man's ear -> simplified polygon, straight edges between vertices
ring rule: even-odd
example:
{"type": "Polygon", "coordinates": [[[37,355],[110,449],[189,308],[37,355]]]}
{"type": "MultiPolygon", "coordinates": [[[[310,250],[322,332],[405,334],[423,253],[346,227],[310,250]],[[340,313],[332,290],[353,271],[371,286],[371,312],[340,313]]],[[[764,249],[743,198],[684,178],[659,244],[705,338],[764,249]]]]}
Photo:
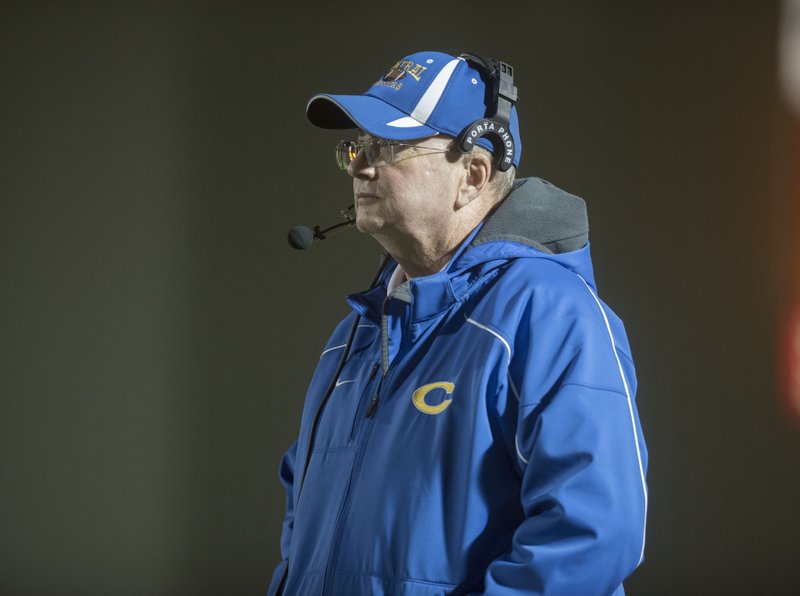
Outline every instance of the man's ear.
{"type": "Polygon", "coordinates": [[[486,152],[474,150],[464,156],[464,171],[462,175],[459,195],[456,204],[456,208],[461,208],[466,206],[475,199],[479,197],[486,188],[492,173],[491,157],[486,152]]]}

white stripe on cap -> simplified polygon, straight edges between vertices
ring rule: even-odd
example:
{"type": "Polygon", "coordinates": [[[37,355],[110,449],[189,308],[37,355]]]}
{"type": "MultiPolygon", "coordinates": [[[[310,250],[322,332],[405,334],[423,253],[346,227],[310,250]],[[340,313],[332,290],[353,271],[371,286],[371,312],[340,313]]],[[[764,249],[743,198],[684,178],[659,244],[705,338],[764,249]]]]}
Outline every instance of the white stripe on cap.
{"type": "Polygon", "coordinates": [[[408,116],[402,118],[386,123],[387,126],[402,128],[410,128],[423,126],[424,124],[408,116]]]}
{"type": "Polygon", "coordinates": [[[437,75],[421,98],[410,116],[421,123],[425,124],[439,101],[456,67],[463,59],[457,58],[447,63],[437,75]]]}

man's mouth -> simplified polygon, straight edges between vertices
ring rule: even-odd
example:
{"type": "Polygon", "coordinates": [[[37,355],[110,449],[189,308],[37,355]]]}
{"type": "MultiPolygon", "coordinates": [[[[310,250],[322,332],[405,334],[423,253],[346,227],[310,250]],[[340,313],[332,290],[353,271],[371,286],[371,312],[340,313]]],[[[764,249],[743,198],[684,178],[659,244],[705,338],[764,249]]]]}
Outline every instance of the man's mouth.
{"type": "Polygon", "coordinates": [[[380,197],[372,193],[362,192],[357,192],[355,195],[356,201],[360,202],[367,201],[376,200],[380,197]]]}

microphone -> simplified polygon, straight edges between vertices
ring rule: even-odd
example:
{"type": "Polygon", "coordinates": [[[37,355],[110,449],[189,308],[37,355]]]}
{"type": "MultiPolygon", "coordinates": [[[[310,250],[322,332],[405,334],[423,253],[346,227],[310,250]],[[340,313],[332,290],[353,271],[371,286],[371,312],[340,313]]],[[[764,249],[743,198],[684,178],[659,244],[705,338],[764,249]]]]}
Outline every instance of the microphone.
{"type": "Polygon", "coordinates": [[[314,233],[308,226],[296,226],[291,228],[288,234],[288,242],[294,249],[303,250],[311,246],[314,240],[314,233]]]}
{"type": "Polygon", "coordinates": [[[310,247],[315,240],[321,241],[324,240],[337,231],[339,231],[346,226],[351,227],[355,226],[356,220],[351,213],[354,209],[354,205],[352,205],[339,212],[345,221],[328,227],[323,229],[318,225],[314,226],[313,230],[306,226],[296,226],[290,229],[288,236],[288,241],[291,247],[298,250],[304,250],[310,247]]]}

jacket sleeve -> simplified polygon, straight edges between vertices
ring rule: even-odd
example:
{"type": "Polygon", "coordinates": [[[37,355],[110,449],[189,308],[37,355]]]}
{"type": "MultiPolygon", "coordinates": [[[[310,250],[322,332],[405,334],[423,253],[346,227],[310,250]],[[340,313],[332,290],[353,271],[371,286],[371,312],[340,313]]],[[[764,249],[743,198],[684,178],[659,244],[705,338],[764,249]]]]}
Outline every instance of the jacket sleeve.
{"type": "Polygon", "coordinates": [[[530,594],[622,594],[622,581],[636,568],[643,558],[647,492],[645,481],[646,453],[634,399],[636,381],[622,322],[603,306],[592,289],[579,278],[569,291],[530,310],[524,331],[518,331],[508,377],[510,390],[519,400],[514,442],[521,479],[521,502],[524,518],[515,532],[509,552],[489,564],[485,576],[485,593],[495,596],[530,594]]]}
{"type": "Polygon", "coordinates": [[[297,446],[297,440],[284,455],[281,461],[279,476],[286,493],[285,517],[282,525],[281,542],[281,555],[282,559],[274,571],[267,594],[271,595],[275,594],[287,566],[294,522],[294,487],[295,465],[297,446]]]}

